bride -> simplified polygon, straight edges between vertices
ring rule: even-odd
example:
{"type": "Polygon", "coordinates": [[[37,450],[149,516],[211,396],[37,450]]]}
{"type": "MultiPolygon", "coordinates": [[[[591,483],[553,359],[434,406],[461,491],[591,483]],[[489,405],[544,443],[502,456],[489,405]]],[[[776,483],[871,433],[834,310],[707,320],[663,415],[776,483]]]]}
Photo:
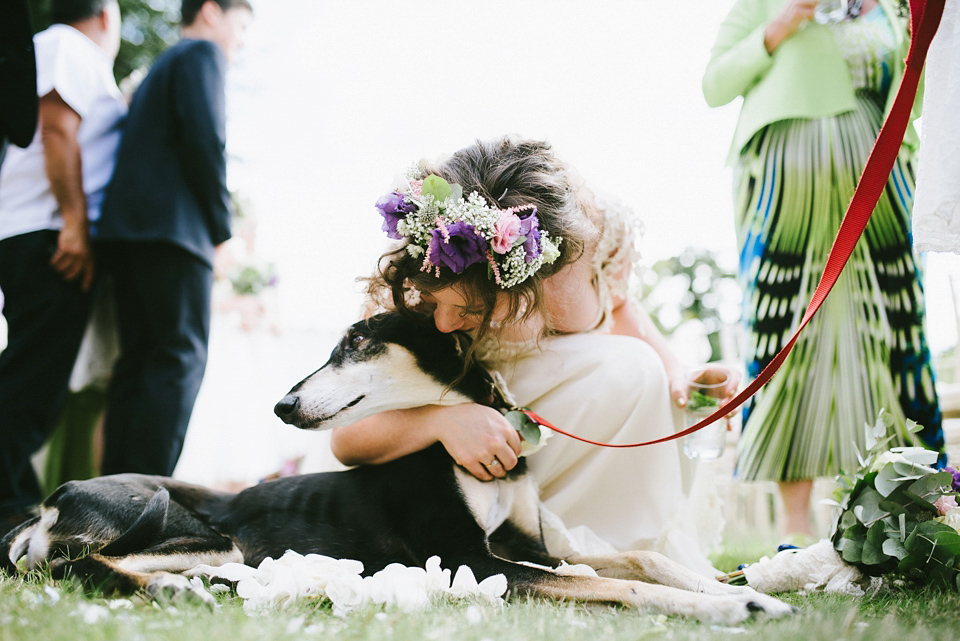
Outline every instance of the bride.
{"type": "MultiPolygon", "coordinates": [[[[640,229],[627,209],[599,204],[568,166],[556,158],[548,143],[507,138],[473,144],[437,164],[420,163],[409,171],[404,186],[377,201],[386,234],[400,243],[381,258],[379,271],[368,283],[372,300],[382,307],[428,311],[441,331],[469,330],[475,338],[468,356],[501,373],[515,401],[582,437],[620,443],[654,439],[676,432],[680,409],[687,403],[687,370],[673,354],[647,315],[628,297],[628,282],[639,256],[634,246],[640,229]]],[[[540,483],[548,550],[556,555],[638,549],[655,550],[703,574],[715,574],[698,541],[695,504],[684,495],[679,449],[674,441],[631,450],[613,450],[556,437],[529,458],[529,467],[540,483]]],[[[332,451],[343,464],[382,463],[440,442],[460,465],[482,481],[503,476],[524,452],[518,431],[496,411],[480,405],[432,406],[383,413],[333,431],[332,451]]]]}

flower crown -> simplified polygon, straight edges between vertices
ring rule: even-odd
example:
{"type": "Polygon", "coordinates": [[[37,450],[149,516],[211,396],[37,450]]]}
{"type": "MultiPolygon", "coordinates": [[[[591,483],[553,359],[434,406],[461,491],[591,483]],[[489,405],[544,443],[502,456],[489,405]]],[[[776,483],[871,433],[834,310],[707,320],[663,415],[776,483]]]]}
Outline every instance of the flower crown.
{"type": "Polygon", "coordinates": [[[486,262],[489,276],[503,289],[509,289],[529,278],[543,265],[553,263],[559,255],[560,238],[551,238],[547,231],[540,229],[536,205],[530,204],[501,210],[490,205],[475,190],[464,200],[462,187],[431,174],[424,177],[422,168],[417,165],[407,174],[407,189],[390,193],[378,199],[376,206],[384,220],[382,228],[390,238],[407,240],[406,251],[414,258],[423,257],[422,271],[433,272],[439,279],[441,267],[446,267],[458,274],[477,262],[486,262]]]}

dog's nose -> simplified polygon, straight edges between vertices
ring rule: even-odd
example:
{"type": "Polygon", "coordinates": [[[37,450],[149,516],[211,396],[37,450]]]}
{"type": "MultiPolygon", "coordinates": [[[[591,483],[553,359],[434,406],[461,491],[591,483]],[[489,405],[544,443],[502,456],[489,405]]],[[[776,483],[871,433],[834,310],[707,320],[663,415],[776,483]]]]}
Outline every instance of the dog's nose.
{"type": "Polygon", "coordinates": [[[300,401],[298,396],[293,394],[288,394],[275,405],[275,414],[285,422],[290,423],[295,413],[299,407],[300,401]]]}

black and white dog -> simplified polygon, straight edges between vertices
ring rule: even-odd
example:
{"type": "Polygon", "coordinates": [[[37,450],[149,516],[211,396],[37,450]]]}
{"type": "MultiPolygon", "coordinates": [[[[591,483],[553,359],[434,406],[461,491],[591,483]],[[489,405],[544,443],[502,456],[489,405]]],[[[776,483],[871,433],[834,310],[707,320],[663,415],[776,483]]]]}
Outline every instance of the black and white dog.
{"type": "MultiPolygon", "coordinates": [[[[593,567],[600,577],[568,576],[518,560],[554,567],[560,560],[549,556],[541,538],[537,487],[522,461],[503,479],[482,483],[456,465],[440,444],[386,464],[362,466],[347,471],[296,476],[257,485],[233,495],[166,478],[126,474],[64,484],[43,503],[40,515],[7,534],[0,543],[0,566],[10,572],[49,564],[55,578],[71,574],[110,589],[158,591],[188,589],[188,580],[179,573],[201,564],[240,562],[255,566],[267,557],[279,558],[286,550],[360,560],[369,575],[394,562],[422,567],[430,556],[438,555],[446,567],[470,566],[479,579],[502,572],[512,592],[559,599],[621,603],[661,613],[685,615],[712,622],[735,623],[755,613],[779,617],[792,611],[789,605],[745,587],[730,586],[698,575],[656,553],[628,552],[609,556],[567,559],[593,567]]],[[[429,319],[418,320],[391,313],[369,318],[350,327],[323,367],[294,387],[274,408],[283,420],[304,429],[325,429],[349,424],[378,412],[429,404],[482,403],[506,409],[489,373],[477,365],[462,373],[466,335],[439,333],[429,319]]]]}

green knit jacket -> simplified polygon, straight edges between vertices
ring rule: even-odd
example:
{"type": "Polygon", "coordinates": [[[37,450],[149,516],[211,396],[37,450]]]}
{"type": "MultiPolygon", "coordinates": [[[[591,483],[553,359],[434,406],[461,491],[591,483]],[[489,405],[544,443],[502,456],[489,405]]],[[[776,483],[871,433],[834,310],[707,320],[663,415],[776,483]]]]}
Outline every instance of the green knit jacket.
{"type": "MultiPolygon", "coordinates": [[[[851,78],[836,40],[828,27],[811,21],[783,42],[771,56],[764,47],[764,31],[785,5],[787,0],[737,0],[721,26],[702,81],[703,94],[711,107],[722,106],[743,95],[743,101],[727,162],[732,165],[753,135],[769,124],[784,119],[825,117],[853,110],[855,99],[851,78]]],[[[893,79],[886,103],[887,113],[892,106],[902,75],[909,42],[907,31],[908,18],[899,16],[895,0],[878,0],[893,26],[898,48],[892,73],[893,79]]],[[[922,96],[922,85],[914,103],[911,122],[907,129],[901,153],[912,154],[920,142],[912,122],[919,115],[922,96]]]]}

